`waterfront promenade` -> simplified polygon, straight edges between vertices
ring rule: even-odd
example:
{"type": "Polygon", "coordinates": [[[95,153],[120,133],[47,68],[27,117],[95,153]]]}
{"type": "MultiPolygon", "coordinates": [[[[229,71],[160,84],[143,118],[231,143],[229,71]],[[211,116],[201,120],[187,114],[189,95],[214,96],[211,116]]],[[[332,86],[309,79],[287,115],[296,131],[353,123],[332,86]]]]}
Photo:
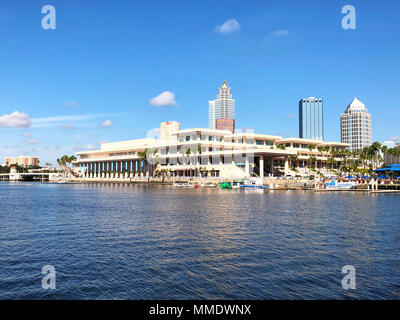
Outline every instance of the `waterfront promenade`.
{"type": "MultiPolygon", "coordinates": [[[[262,178],[264,179],[255,178],[260,181],[260,185],[264,186],[272,190],[303,190],[326,191],[345,191],[368,192],[391,192],[393,193],[400,192],[400,182],[398,179],[392,180],[389,179],[376,181],[364,181],[364,179],[357,180],[354,187],[350,189],[336,188],[325,188],[325,184],[332,180],[328,178],[312,180],[308,179],[299,179],[275,177],[262,178]]],[[[236,181],[251,181],[244,179],[226,179],[214,177],[214,178],[209,177],[205,178],[201,177],[166,177],[162,178],[146,177],[135,177],[133,178],[125,177],[119,178],[75,178],[68,181],[72,183],[111,183],[134,184],[149,184],[170,185],[174,185],[178,183],[186,183],[192,186],[200,187],[208,187],[212,185],[218,186],[222,182],[228,182],[232,184],[236,181]]],[[[345,178],[341,178],[341,180],[346,180],[345,178]]]]}

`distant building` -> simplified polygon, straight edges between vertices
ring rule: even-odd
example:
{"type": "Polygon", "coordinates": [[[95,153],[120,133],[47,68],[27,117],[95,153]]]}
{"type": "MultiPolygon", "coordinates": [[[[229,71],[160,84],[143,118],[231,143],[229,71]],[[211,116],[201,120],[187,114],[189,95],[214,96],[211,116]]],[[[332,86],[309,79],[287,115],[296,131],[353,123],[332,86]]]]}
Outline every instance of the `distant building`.
{"type": "Polygon", "coordinates": [[[323,116],[323,100],[319,98],[309,97],[310,98],[301,99],[299,102],[299,137],[305,139],[309,139],[323,141],[324,137],[323,116]]]}
{"type": "Polygon", "coordinates": [[[389,140],[387,140],[383,142],[382,145],[382,146],[386,146],[388,148],[393,148],[397,146],[397,143],[395,141],[389,140]]]}
{"type": "Polygon", "coordinates": [[[235,120],[233,119],[217,119],[216,122],[216,129],[219,130],[224,130],[229,131],[233,133],[235,132],[235,120]]]}
{"type": "Polygon", "coordinates": [[[18,165],[23,167],[27,167],[38,166],[39,164],[39,159],[38,157],[28,156],[21,156],[23,155],[16,157],[6,157],[5,160],[5,165],[8,167],[12,165],[18,165]]]}
{"type": "Polygon", "coordinates": [[[347,143],[351,145],[351,150],[358,150],[368,146],[372,144],[371,121],[371,115],[365,107],[365,105],[355,97],[352,101],[347,107],[345,111],[341,116],[341,140],[343,143],[347,143]]]}
{"type": "MultiPolygon", "coordinates": [[[[384,164],[385,166],[395,164],[400,164],[400,156],[388,152],[383,154],[384,162],[384,164]]],[[[400,144],[397,143],[393,141],[384,141],[383,145],[391,149],[398,149],[400,152],[400,144]]]]}
{"type": "Polygon", "coordinates": [[[211,129],[215,129],[216,127],[215,110],[215,100],[210,100],[209,103],[209,126],[207,126],[211,129]]]}
{"type": "Polygon", "coordinates": [[[160,140],[168,142],[171,141],[171,137],[179,131],[180,131],[180,123],[175,121],[168,121],[166,122],[162,122],[160,126],[160,140]]]}
{"type": "Polygon", "coordinates": [[[209,101],[209,129],[216,129],[216,120],[221,119],[228,119],[235,120],[235,101],[232,97],[231,89],[225,80],[219,89],[219,93],[216,100],[209,101]]]}

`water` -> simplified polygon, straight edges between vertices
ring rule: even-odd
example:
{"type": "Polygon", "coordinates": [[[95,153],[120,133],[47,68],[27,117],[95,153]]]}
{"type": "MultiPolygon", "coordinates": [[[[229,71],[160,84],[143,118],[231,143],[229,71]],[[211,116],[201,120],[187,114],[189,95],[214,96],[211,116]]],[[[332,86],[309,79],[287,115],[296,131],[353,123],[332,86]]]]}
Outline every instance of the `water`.
{"type": "Polygon", "coordinates": [[[33,183],[0,183],[0,299],[334,299],[353,298],[376,299],[400,299],[400,194],[370,194],[346,192],[317,193],[304,191],[246,191],[107,184],[91,184],[69,185],[33,183]],[[342,267],[349,264],[356,268],[356,290],[344,291],[341,286],[342,267]],[[43,265],[52,264],[56,269],[56,290],[44,290],[41,286],[43,265]]]}

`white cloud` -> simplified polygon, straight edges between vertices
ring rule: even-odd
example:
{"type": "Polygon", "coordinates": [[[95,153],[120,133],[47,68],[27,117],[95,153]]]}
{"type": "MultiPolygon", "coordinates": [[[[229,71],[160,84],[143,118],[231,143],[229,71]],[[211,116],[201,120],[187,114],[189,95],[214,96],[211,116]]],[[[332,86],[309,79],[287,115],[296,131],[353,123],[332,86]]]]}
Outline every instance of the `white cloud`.
{"type": "Polygon", "coordinates": [[[56,116],[50,117],[36,118],[32,119],[32,122],[35,124],[48,123],[58,122],[71,121],[82,121],[87,120],[95,116],[96,115],[67,115],[63,116],[56,116]]]}
{"type": "Polygon", "coordinates": [[[26,132],[21,135],[24,137],[31,137],[31,133],[26,132]]]}
{"type": "Polygon", "coordinates": [[[106,113],[108,114],[95,114],[73,115],[67,115],[47,117],[37,118],[32,119],[32,121],[33,127],[37,128],[42,127],[40,128],[58,127],[64,123],[69,123],[80,122],[84,121],[88,124],[88,120],[101,117],[107,117],[111,115],[118,115],[116,114],[106,113]]]}
{"type": "Polygon", "coordinates": [[[395,137],[391,137],[390,140],[396,142],[400,142],[400,136],[393,136],[395,137]]]}
{"type": "Polygon", "coordinates": [[[37,144],[40,142],[38,140],[34,139],[30,139],[26,141],[26,143],[31,144],[37,144]]]}
{"type": "Polygon", "coordinates": [[[272,34],[278,37],[287,36],[289,35],[289,31],[287,30],[274,30],[272,34]]]}
{"type": "Polygon", "coordinates": [[[114,124],[111,120],[107,120],[101,123],[101,127],[112,127],[114,124]]]}
{"type": "Polygon", "coordinates": [[[176,106],[178,105],[176,101],[175,100],[175,94],[169,91],[164,91],[164,92],[155,97],[150,100],[150,104],[156,106],[160,107],[169,106],[176,106]]]}
{"type": "Polygon", "coordinates": [[[220,34],[225,34],[233,32],[241,29],[241,27],[237,20],[232,18],[233,19],[229,19],[222,24],[223,25],[219,25],[214,28],[215,32],[222,33],[220,34]]]}
{"type": "Polygon", "coordinates": [[[296,114],[290,113],[288,114],[287,114],[286,118],[287,120],[291,120],[296,118],[296,114]]]}
{"type": "Polygon", "coordinates": [[[96,142],[98,143],[97,144],[101,145],[102,144],[110,142],[107,140],[100,140],[96,142]]]}
{"type": "Polygon", "coordinates": [[[61,125],[60,128],[63,129],[67,130],[71,130],[75,129],[75,126],[73,124],[69,123],[67,124],[61,125]]]}
{"type": "Polygon", "coordinates": [[[78,102],[77,104],[77,101],[68,101],[64,103],[64,106],[67,107],[73,107],[77,106],[78,102]]]}
{"type": "Polygon", "coordinates": [[[267,35],[264,37],[263,41],[265,44],[270,42],[272,39],[288,37],[291,33],[289,30],[281,29],[282,30],[278,30],[272,31],[267,35]]]}
{"type": "Polygon", "coordinates": [[[13,113],[0,116],[0,127],[11,128],[26,128],[31,126],[32,122],[31,118],[26,114],[18,111],[14,111],[13,113]]]}
{"type": "Polygon", "coordinates": [[[96,147],[92,145],[88,144],[90,145],[87,145],[87,149],[89,150],[93,150],[97,148],[96,147]]]}
{"type": "Polygon", "coordinates": [[[148,130],[146,134],[146,138],[159,139],[160,139],[160,128],[154,128],[149,130],[148,130]]]}

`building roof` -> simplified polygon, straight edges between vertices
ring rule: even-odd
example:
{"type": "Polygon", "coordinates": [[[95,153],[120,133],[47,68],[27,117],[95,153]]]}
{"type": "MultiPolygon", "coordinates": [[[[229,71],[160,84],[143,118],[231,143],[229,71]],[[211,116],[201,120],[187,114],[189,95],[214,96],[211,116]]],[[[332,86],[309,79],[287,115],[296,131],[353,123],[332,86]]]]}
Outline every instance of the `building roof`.
{"type": "Polygon", "coordinates": [[[120,141],[116,142],[106,143],[101,144],[100,149],[82,151],[78,152],[76,152],[76,155],[88,154],[92,154],[108,152],[117,151],[122,150],[120,149],[127,150],[141,148],[145,149],[152,146],[156,146],[157,140],[149,138],[144,138],[146,139],[140,139],[120,141]]]}
{"type": "Polygon", "coordinates": [[[231,134],[231,131],[227,130],[223,130],[204,128],[193,128],[191,129],[183,129],[179,131],[172,133],[173,135],[176,134],[182,134],[196,132],[201,132],[217,134],[223,135],[227,135],[231,134]]]}
{"type": "Polygon", "coordinates": [[[322,144],[326,146],[338,146],[349,147],[352,145],[348,143],[338,142],[323,142],[322,144]]]}
{"type": "Polygon", "coordinates": [[[230,88],[225,80],[224,80],[220,88],[222,89],[223,88],[230,88]]]}
{"type": "Polygon", "coordinates": [[[386,171],[400,172],[400,165],[396,164],[398,165],[391,165],[384,168],[373,170],[376,172],[388,172],[386,171]]]}
{"type": "Polygon", "coordinates": [[[323,142],[319,140],[315,140],[299,138],[285,138],[280,140],[276,142],[279,143],[287,143],[292,142],[306,144],[323,144],[323,142]]]}
{"type": "Polygon", "coordinates": [[[236,138],[245,137],[262,138],[272,140],[279,140],[283,138],[280,136],[269,135],[263,134],[259,134],[252,132],[242,132],[240,133],[236,133],[225,136],[225,138],[236,138]]]}
{"type": "Polygon", "coordinates": [[[354,97],[354,98],[349,104],[346,109],[346,112],[353,110],[363,110],[367,111],[366,107],[365,109],[365,104],[361,102],[361,101],[356,98],[358,97],[354,97]]]}

